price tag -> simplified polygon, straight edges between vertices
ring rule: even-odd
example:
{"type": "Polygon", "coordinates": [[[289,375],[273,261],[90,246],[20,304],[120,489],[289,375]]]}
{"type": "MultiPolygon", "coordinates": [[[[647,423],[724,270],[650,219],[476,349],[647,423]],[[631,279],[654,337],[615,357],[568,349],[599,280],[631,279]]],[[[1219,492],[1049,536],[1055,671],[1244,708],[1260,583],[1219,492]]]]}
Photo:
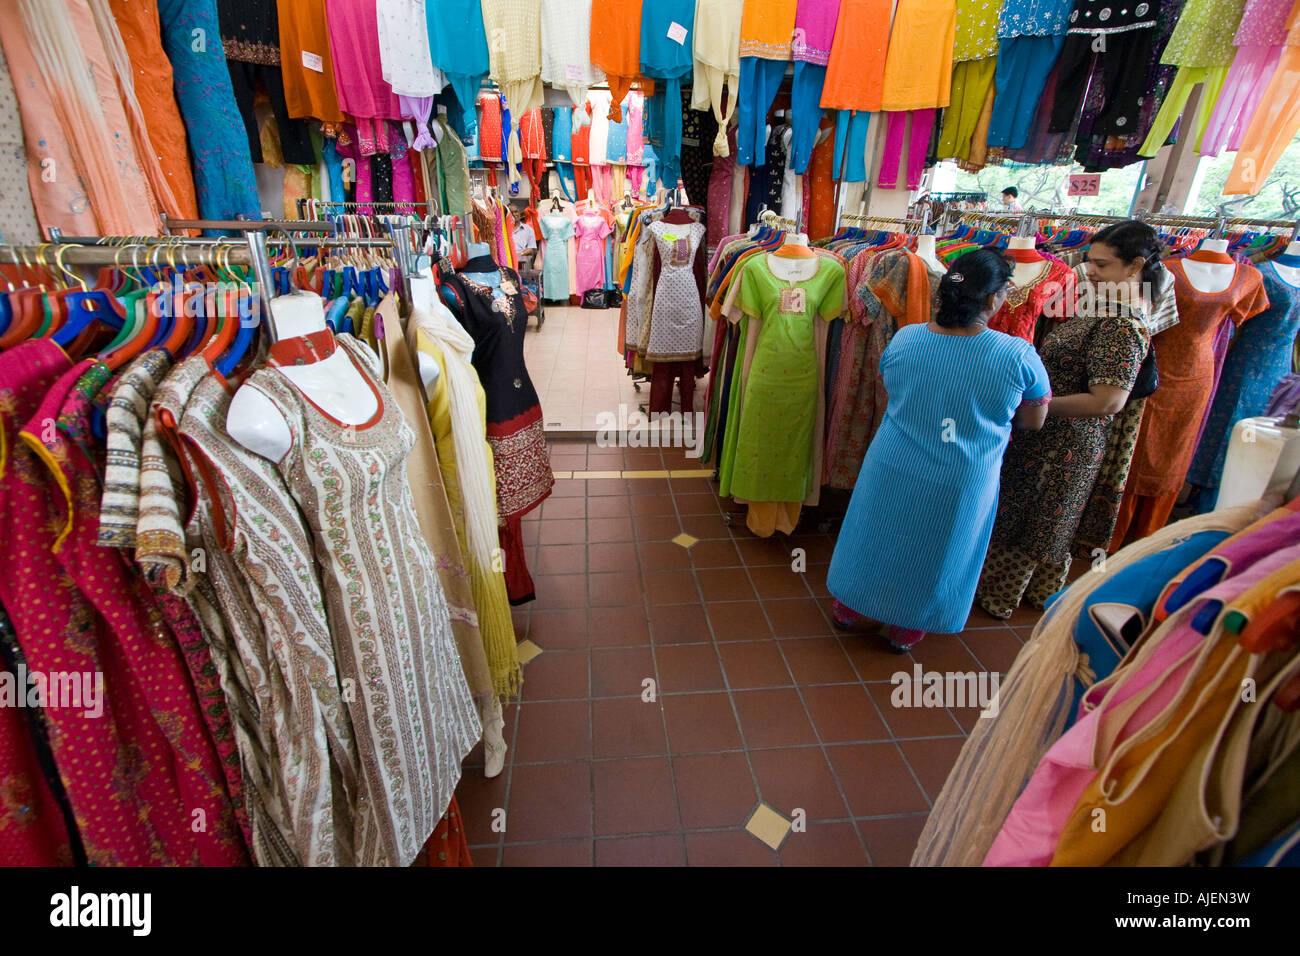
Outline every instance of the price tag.
{"type": "Polygon", "coordinates": [[[788,314],[803,315],[806,310],[806,297],[805,290],[800,288],[781,289],[780,310],[788,314]]]}
{"type": "Polygon", "coordinates": [[[684,45],[688,32],[686,27],[674,21],[670,25],[667,32],[668,37],[676,42],[680,45],[684,45]]]}
{"type": "Polygon", "coordinates": [[[572,64],[568,64],[565,69],[566,71],[566,77],[571,80],[580,81],[583,77],[583,69],[578,65],[572,64]]]}
{"type": "Polygon", "coordinates": [[[323,73],[323,56],[303,50],[301,55],[302,65],[306,68],[319,73],[323,73]]]}
{"type": "Polygon", "coordinates": [[[1073,174],[1069,176],[1067,195],[1072,196],[1099,196],[1100,180],[1100,173],[1096,174],[1073,174]]]}

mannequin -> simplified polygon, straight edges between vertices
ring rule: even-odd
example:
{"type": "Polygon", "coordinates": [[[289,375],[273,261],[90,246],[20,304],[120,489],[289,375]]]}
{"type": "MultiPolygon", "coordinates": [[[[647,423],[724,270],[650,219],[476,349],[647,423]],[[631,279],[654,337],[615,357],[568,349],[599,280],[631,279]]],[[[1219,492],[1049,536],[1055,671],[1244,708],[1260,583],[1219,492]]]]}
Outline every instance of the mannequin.
{"type": "Polygon", "coordinates": [[[1300,287],[1300,241],[1292,241],[1283,253],[1272,260],[1279,277],[1290,285],[1300,287]]]}
{"type": "MultiPolygon", "coordinates": [[[[431,275],[427,272],[411,277],[410,282],[411,298],[414,308],[427,312],[432,310],[435,294],[435,286],[431,275]]],[[[440,373],[440,367],[433,357],[423,352],[417,352],[418,370],[427,396],[431,395],[440,373]]]]}
{"type": "Polygon", "coordinates": [[[1026,288],[1035,284],[1046,276],[1048,270],[1044,266],[1046,260],[1036,249],[1036,243],[1034,237],[1013,237],[1008,241],[1007,254],[1014,264],[1012,279],[1017,287],[1026,288]]]}
{"type": "MultiPolygon", "coordinates": [[[[279,366],[280,372],[314,404],[344,426],[360,426],[372,420],[379,409],[377,397],[369,381],[344,350],[337,348],[325,322],[321,296],[310,292],[297,292],[271,301],[271,320],[277,332],[277,344],[296,354],[293,361],[279,366]],[[323,347],[320,332],[327,332],[323,347]]],[[[261,391],[244,384],[236,393],[231,402],[226,421],[228,434],[248,450],[274,462],[280,461],[292,446],[292,434],[280,411],[261,391]]]]}
{"type": "Polygon", "coordinates": [[[782,247],[775,252],[767,254],[767,262],[774,276],[785,281],[803,281],[811,278],[818,273],[819,258],[808,246],[807,235],[790,233],[786,235],[782,247]]]}
{"type": "Polygon", "coordinates": [[[1226,254],[1229,244],[1227,239],[1206,239],[1200,247],[1183,260],[1184,271],[1188,281],[1195,290],[1207,294],[1217,294],[1229,289],[1237,273],[1236,263],[1226,254]]]}
{"type": "Polygon", "coordinates": [[[936,243],[936,236],[932,235],[922,235],[918,237],[916,253],[933,273],[941,276],[947,272],[946,266],[937,258],[935,249],[936,243]]]}

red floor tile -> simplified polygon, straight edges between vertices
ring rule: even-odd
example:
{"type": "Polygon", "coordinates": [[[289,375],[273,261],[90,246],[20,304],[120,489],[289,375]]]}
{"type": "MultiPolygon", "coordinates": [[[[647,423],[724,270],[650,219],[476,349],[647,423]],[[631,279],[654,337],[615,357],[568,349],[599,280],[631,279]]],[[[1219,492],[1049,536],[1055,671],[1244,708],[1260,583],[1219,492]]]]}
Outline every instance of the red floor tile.
{"type": "Polygon", "coordinates": [[[591,758],[589,701],[556,701],[552,702],[530,702],[525,706],[526,716],[521,720],[510,757],[516,764],[571,760],[586,760],[591,758]]]}
{"type": "Polygon", "coordinates": [[[928,802],[918,787],[901,755],[892,743],[838,745],[827,748],[831,763],[847,798],[853,816],[874,816],[928,810],[928,802]]]}
{"type": "Polygon", "coordinates": [[[926,820],[925,814],[886,819],[858,820],[857,824],[874,866],[881,867],[905,867],[909,865],[926,820]]]}
{"type": "Polygon", "coordinates": [[[734,542],[729,540],[701,540],[689,549],[694,567],[698,569],[725,568],[737,569],[741,567],[741,561],[739,553],[734,542]]]}
{"type": "MultiPolygon", "coordinates": [[[[903,693],[904,684],[873,683],[868,685],[868,689],[892,734],[897,738],[929,737],[958,735],[962,730],[945,708],[937,707],[914,706],[911,692],[903,693]],[[895,700],[901,705],[895,707],[895,700]],[[900,694],[894,696],[896,689],[900,694]]],[[[899,672],[907,674],[910,680],[914,675],[913,667],[899,666],[899,672]]]]}
{"type": "Polygon", "coordinates": [[[517,766],[511,769],[511,797],[506,820],[506,840],[513,842],[531,842],[591,836],[591,763],[585,762],[559,763],[517,766]]]}
{"type": "Polygon", "coordinates": [[[743,754],[700,754],[676,756],[673,760],[677,796],[683,825],[686,829],[743,826],[757,803],[757,796],[746,758],[743,754]]]}
{"type": "Polygon", "coordinates": [[[643,606],[632,605],[624,607],[604,608],[592,608],[588,614],[587,625],[591,647],[650,645],[648,616],[643,606]]]}
{"type": "Polygon", "coordinates": [[[774,633],[777,637],[788,637],[829,635],[832,631],[820,603],[810,597],[781,600],[764,600],[763,604],[774,633]]]}
{"type": "Polygon", "coordinates": [[[701,569],[694,572],[706,605],[719,601],[754,601],[756,596],[746,571],[742,568],[730,568],[728,569],[701,569]]]}
{"type": "Polygon", "coordinates": [[[912,650],[910,656],[913,661],[919,661],[926,671],[965,672],[984,670],[980,664],[955,635],[932,635],[928,636],[912,650]]]}
{"type": "Polygon", "coordinates": [[[711,493],[683,493],[674,496],[678,513],[682,515],[715,515],[721,513],[717,498],[711,493]]]}
{"type": "Polygon", "coordinates": [[[864,688],[857,684],[832,686],[804,687],[801,692],[822,740],[828,742],[852,742],[890,739],[889,732],[864,688]]]}
{"type": "Polygon", "coordinates": [[[588,499],[586,513],[589,519],[622,518],[629,517],[632,512],[629,499],[621,496],[608,496],[588,499]]]}
{"type": "MultiPolygon", "coordinates": [[[[556,479],[552,488],[551,497],[569,497],[573,496],[582,497],[586,496],[587,492],[586,488],[587,482],[579,479],[556,479]]],[[[555,469],[559,470],[584,470],[582,469],[555,469]]]]}
{"type": "MultiPolygon", "coordinates": [[[[588,497],[615,495],[627,495],[627,480],[620,478],[604,478],[600,479],[587,479],[587,493],[588,497]]],[[[622,470],[620,469],[587,469],[591,470],[622,470]]]]}
{"type": "Polygon", "coordinates": [[[659,701],[647,702],[638,697],[598,700],[592,701],[593,756],[600,758],[663,755],[667,753],[667,748],[662,709],[659,701]]]}
{"type": "Polygon", "coordinates": [[[669,762],[665,756],[639,759],[599,760],[593,763],[595,835],[637,834],[679,830],[677,805],[669,762]]]}
{"type": "Polygon", "coordinates": [[[536,561],[530,564],[530,571],[535,575],[574,574],[585,574],[587,570],[587,545],[583,543],[560,545],[541,545],[538,549],[536,561]]]}
{"type": "Polygon", "coordinates": [[[689,569],[692,565],[688,551],[669,541],[655,541],[649,542],[642,540],[636,543],[643,571],[648,572],[667,570],[689,569]]]}
{"type": "Polygon", "coordinates": [[[594,571],[588,574],[589,589],[589,603],[591,607],[611,607],[640,606],[644,603],[641,577],[638,572],[628,571],[605,573],[595,573],[594,571]]]}
{"type": "Polygon", "coordinates": [[[605,648],[594,648],[590,651],[591,665],[591,693],[594,698],[615,697],[641,697],[643,680],[655,677],[655,664],[651,649],[648,645],[644,646],[605,648]]]}
{"type": "Polygon", "coordinates": [[[600,572],[633,571],[639,570],[639,563],[635,544],[628,542],[596,543],[587,546],[587,555],[591,570],[600,572]]]}
{"type": "Polygon", "coordinates": [[[631,510],[632,515],[640,517],[661,516],[667,516],[676,514],[674,503],[670,497],[646,495],[639,491],[634,493],[630,500],[631,510]]]}
{"type": "Polygon", "coordinates": [[[589,665],[587,652],[575,650],[547,650],[524,666],[525,681],[523,695],[526,701],[569,699],[586,699],[589,693],[588,671],[589,665]]]}
{"type": "Polygon", "coordinates": [[[561,574],[557,575],[533,574],[536,599],[532,604],[533,612],[540,609],[581,608],[588,606],[587,585],[587,574],[561,574]]]}
{"type": "Polygon", "coordinates": [[[592,842],[588,840],[578,841],[554,842],[519,846],[507,844],[504,849],[502,866],[511,867],[580,867],[592,865],[592,842]]]}
{"type": "Polygon", "coordinates": [[[700,597],[693,572],[684,570],[660,571],[646,572],[643,577],[645,596],[650,606],[682,604],[700,605],[700,597]]]}
{"type": "Polygon", "coordinates": [[[964,744],[962,738],[935,738],[937,739],[900,741],[899,745],[907,762],[932,802],[937,798],[964,744]]]}
{"type": "Polygon", "coordinates": [[[543,545],[574,544],[585,544],[587,540],[587,527],[585,521],[581,519],[557,519],[555,520],[544,520],[541,524],[539,543],[543,545]]]}
{"type": "Polygon", "coordinates": [[[494,844],[490,846],[478,847],[471,846],[469,851],[475,867],[496,867],[498,860],[500,851],[498,845],[494,844]]]}
{"type": "Polygon", "coordinates": [[[910,671],[911,659],[904,655],[899,655],[892,652],[886,639],[877,633],[860,633],[840,634],[842,646],[854,665],[855,669],[863,681],[889,681],[893,674],[902,671],[910,671]]]}
{"type": "Polygon", "coordinates": [[[836,638],[830,637],[784,639],[779,642],[792,672],[796,683],[802,685],[856,682],[857,678],[851,663],[842,650],[836,638]]]}
{"type": "Polygon", "coordinates": [[[750,757],[763,801],[791,820],[797,810],[802,810],[808,820],[843,819],[850,815],[821,748],[817,747],[750,751],[750,757]]]}
{"type": "Polygon", "coordinates": [[[620,838],[602,838],[595,841],[595,865],[599,867],[678,867],[686,865],[684,841],[680,834],[620,838]]]}
{"type": "Polygon", "coordinates": [[[792,559],[789,550],[776,538],[763,539],[754,537],[747,537],[742,535],[736,538],[736,545],[747,567],[782,565],[789,569],[792,559]]]}
{"type": "Polygon", "coordinates": [[[817,743],[816,734],[806,715],[798,694],[792,689],[741,691],[732,693],[746,744],[751,748],[798,746],[817,743]]]}
{"type": "Polygon", "coordinates": [[[703,608],[697,604],[653,607],[649,609],[652,637],[655,645],[705,642],[711,639],[708,623],[703,608]]]}
{"type": "Polygon", "coordinates": [[[852,823],[838,822],[834,823],[812,823],[802,832],[792,831],[782,845],[779,854],[783,866],[868,866],[868,859],[861,840],[852,823]]]}
{"type": "Polygon", "coordinates": [[[566,497],[562,498],[552,497],[544,501],[541,508],[541,516],[545,519],[581,519],[586,517],[586,499],[575,497],[566,497]]]}
{"type": "Polygon", "coordinates": [[[632,519],[627,517],[594,519],[589,521],[588,540],[593,543],[606,542],[629,542],[633,541],[632,524],[632,519]]]}
{"type": "Polygon", "coordinates": [[[735,750],[741,748],[742,742],[729,696],[721,693],[703,693],[665,696],[662,701],[667,723],[670,749],[673,754],[735,750]]]}
{"type": "Polygon", "coordinates": [[[758,641],[718,643],[718,652],[728,683],[732,689],[745,689],[793,686],[793,681],[786,663],[776,642],[771,640],[758,641]]]}
{"type": "Polygon", "coordinates": [[[505,771],[491,779],[484,778],[481,771],[467,770],[462,775],[456,790],[456,796],[466,828],[466,838],[471,845],[488,844],[498,844],[501,834],[492,830],[493,811],[507,806],[508,775],[505,771]]]}
{"type": "Polygon", "coordinates": [[[801,574],[793,571],[787,563],[785,566],[754,566],[749,568],[749,573],[759,596],[764,600],[795,598],[810,599],[810,593],[801,574]]]}
{"type": "Polygon", "coordinates": [[[669,515],[662,516],[638,516],[633,519],[637,540],[641,542],[668,542],[681,533],[682,529],[678,517],[669,515]]]}
{"type": "Polygon", "coordinates": [[[731,530],[733,526],[726,523],[720,513],[711,515],[681,515],[681,527],[688,533],[700,539],[731,539],[731,530]]]}
{"type": "MultiPolygon", "coordinates": [[[[540,609],[532,612],[529,618],[527,637],[544,650],[585,649],[588,643],[587,632],[588,611],[582,608],[546,610],[540,609]]],[[[519,637],[518,627],[515,634],[519,637]]]]}
{"type": "Polygon", "coordinates": [[[731,603],[710,603],[707,608],[708,617],[716,639],[719,643],[735,641],[749,641],[770,638],[771,630],[761,606],[756,600],[731,603]]]}
{"type": "Polygon", "coordinates": [[[655,653],[660,679],[659,693],[664,694],[703,691],[720,691],[725,689],[716,646],[710,643],[703,644],[659,646],[655,653]]]}
{"type": "Polygon", "coordinates": [[[961,636],[962,641],[977,660],[982,667],[1003,674],[1007,673],[1023,646],[1022,641],[1011,628],[991,628],[964,632],[961,636]]]}
{"type": "Polygon", "coordinates": [[[685,835],[687,857],[689,866],[715,866],[738,867],[777,866],[776,854],[766,845],[743,829],[707,832],[690,832],[685,835]]]}

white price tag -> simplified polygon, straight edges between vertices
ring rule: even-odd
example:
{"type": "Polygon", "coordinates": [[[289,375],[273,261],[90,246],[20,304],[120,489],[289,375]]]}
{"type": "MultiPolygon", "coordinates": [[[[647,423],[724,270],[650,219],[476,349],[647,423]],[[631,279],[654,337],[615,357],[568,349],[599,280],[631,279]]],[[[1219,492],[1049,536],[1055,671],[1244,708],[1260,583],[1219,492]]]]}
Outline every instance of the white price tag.
{"type": "Polygon", "coordinates": [[[670,25],[666,35],[680,45],[684,45],[688,33],[687,28],[674,21],[670,25]]]}
{"type": "Polygon", "coordinates": [[[318,72],[323,73],[324,69],[322,56],[317,54],[306,51],[302,51],[302,65],[306,68],[318,72]]]}
{"type": "Polygon", "coordinates": [[[580,81],[583,77],[583,70],[581,66],[574,64],[568,64],[566,67],[566,76],[568,80],[580,81]]]}

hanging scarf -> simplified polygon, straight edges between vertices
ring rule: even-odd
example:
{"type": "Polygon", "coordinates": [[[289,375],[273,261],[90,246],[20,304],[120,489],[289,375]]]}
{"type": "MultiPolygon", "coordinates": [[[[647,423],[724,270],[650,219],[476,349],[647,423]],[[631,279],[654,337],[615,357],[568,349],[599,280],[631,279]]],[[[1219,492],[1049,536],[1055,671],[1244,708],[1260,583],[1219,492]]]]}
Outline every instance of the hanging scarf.
{"type": "MultiPolygon", "coordinates": [[[[428,310],[417,306],[408,321],[433,341],[443,352],[456,464],[456,477],[460,487],[465,519],[465,548],[468,559],[482,569],[494,572],[494,557],[499,545],[495,480],[479,400],[481,386],[471,360],[475,343],[446,306],[435,298],[428,310]]],[[[513,694],[521,681],[512,629],[487,626],[491,617],[486,608],[480,607],[480,628],[497,694],[513,694]]],[[[504,598],[504,581],[499,570],[494,575],[501,581],[504,598]]]]}

